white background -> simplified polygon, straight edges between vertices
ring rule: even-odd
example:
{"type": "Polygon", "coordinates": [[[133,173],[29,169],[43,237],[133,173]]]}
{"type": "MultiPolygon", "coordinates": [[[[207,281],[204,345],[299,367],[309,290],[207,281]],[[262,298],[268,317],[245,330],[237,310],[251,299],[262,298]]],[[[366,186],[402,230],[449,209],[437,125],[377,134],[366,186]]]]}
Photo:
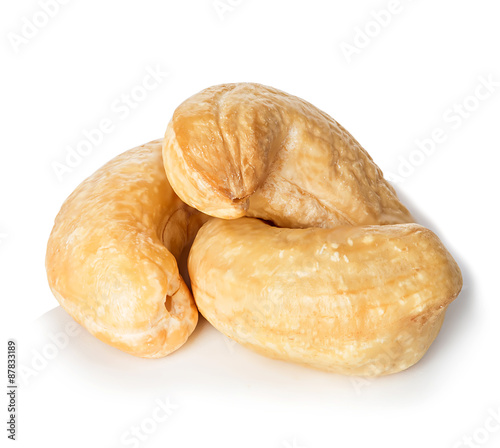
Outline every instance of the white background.
{"type": "MultiPolygon", "coordinates": [[[[499,447],[500,425],[491,417],[500,413],[499,239],[498,231],[500,80],[500,4],[494,0],[400,0],[396,13],[382,14],[394,1],[307,1],[221,0],[218,11],[212,0],[68,1],[47,19],[38,0],[3,2],[0,18],[1,44],[0,246],[2,359],[6,358],[7,337],[18,340],[20,378],[17,446],[94,447],[319,447],[499,447]],[[186,345],[172,355],[157,361],[135,358],[103,344],[82,330],[76,332],[48,288],[44,266],[45,246],[58,208],[74,188],[105,162],[125,150],[162,136],[175,107],[185,98],[214,83],[256,81],[300,96],[329,113],[354,135],[395,183],[399,195],[419,220],[438,234],[458,261],[464,276],[464,291],[450,307],[441,332],[422,362],[400,374],[368,381],[334,375],[260,357],[229,341],[203,320],[186,345]],[[69,148],[81,144],[85,132],[96,128],[103,119],[111,120],[113,129],[59,180],[53,163],[64,163],[69,148]],[[121,95],[138,91],[148,69],[170,73],[132,107],[124,111],[121,95]],[[417,144],[438,134],[440,140],[429,154],[419,153],[417,144]],[[168,414],[155,408],[169,398],[168,414]],[[478,85],[491,78],[490,91],[478,85]],[[130,434],[137,425],[143,439],[130,434]],[[152,418],[167,415],[159,424],[152,418]]],[[[2,422],[8,419],[2,398],[2,422]]]]}

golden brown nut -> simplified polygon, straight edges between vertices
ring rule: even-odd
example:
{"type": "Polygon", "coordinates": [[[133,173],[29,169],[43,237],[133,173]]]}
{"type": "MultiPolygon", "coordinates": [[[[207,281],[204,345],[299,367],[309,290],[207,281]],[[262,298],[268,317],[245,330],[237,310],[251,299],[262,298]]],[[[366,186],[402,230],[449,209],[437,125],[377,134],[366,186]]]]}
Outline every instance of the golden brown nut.
{"type": "Polygon", "coordinates": [[[269,220],[282,227],[332,227],[345,224],[390,224],[412,222],[412,218],[408,211],[399,201],[393,189],[369,156],[352,136],[336,121],[306,101],[273,88],[257,84],[242,83],[220,85],[206,89],[188,99],[177,108],[167,129],[163,151],[166,172],[172,187],[183,201],[207,214],[221,218],[256,217],[269,220]]]}
{"type": "Polygon", "coordinates": [[[438,333],[444,318],[446,307],[459,293],[462,281],[458,266],[437,237],[429,230],[416,224],[356,227],[346,226],[329,229],[280,229],[251,218],[243,218],[230,221],[214,219],[201,227],[189,254],[189,270],[196,303],[203,316],[223,333],[243,345],[269,357],[292,361],[343,374],[372,376],[398,372],[416,363],[424,354],[438,333]]]}
{"type": "Polygon", "coordinates": [[[201,214],[183,203],[172,190],[163,171],[160,139],[124,153],[112,160],[83,182],[66,200],[57,217],[47,247],[46,266],[50,287],[63,308],[90,332],[106,343],[137,356],[152,358],[164,356],[181,346],[195,328],[198,315],[191,293],[179,273],[177,259],[202,222],[201,214]]]}

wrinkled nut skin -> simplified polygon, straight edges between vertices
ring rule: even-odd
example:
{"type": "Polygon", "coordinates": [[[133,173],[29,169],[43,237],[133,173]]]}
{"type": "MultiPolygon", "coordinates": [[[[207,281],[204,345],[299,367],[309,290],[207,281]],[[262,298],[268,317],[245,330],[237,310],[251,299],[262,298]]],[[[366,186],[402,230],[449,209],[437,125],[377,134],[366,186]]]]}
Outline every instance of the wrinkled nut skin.
{"type": "Polygon", "coordinates": [[[78,322],[99,339],[121,350],[140,357],[157,358],[172,352],[183,344],[196,326],[198,314],[192,295],[179,273],[178,260],[184,248],[204,221],[200,213],[183,203],[175,194],[168,182],[163,168],[161,150],[161,139],[126,152],[112,160],[79,185],[65,202],[56,218],[47,246],[46,267],[49,284],[53,293],[63,308],[78,322]]]}
{"type": "Polygon", "coordinates": [[[249,83],[219,85],[208,88],[186,100],[176,109],[166,132],[163,149],[163,155],[166,172],[172,187],[183,201],[206,214],[221,218],[231,219],[247,216],[269,220],[281,227],[301,228],[310,227],[334,227],[340,225],[394,224],[412,222],[413,218],[397,197],[392,187],[383,177],[382,173],[359,143],[335,120],[306,101],[271,87],[249,83]]]}
{"type": "Polygon", "coordinates": [[[188,265],[195,299],[199,310],[208,321],[224,334],[247,347],[269,357],[296,362],[329,371],[349,375],[374,376],[394,373],[410,367],[422,357],[438,333],[444,318],[446,308],[459,294],[462,283],[461,273],[456,263],[434,233],[418,224],[355,227],[347,226],[330,229],[285,229],[273,227],[256,219],[243,218],[232,221],[213,219],[203,226],[196,237],[189,255],[188,265]]]}

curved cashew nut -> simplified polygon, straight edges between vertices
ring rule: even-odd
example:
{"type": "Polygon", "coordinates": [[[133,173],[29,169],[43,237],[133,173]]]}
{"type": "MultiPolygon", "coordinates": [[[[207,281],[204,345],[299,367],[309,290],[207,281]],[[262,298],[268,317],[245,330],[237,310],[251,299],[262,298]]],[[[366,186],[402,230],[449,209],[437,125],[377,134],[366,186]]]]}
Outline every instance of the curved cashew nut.
{"type": "Polygon", "coordinates": [[[183,203],[171,189],[163,169],[160,139],[124,153],[112,160],[83,182],[66,200],[57,217],[47,246],[46,267],[50,287],[63,308],[76,320],[102,341],[134,355],[151,358],[164,356],[182,345],[197,325],[198,313],[191,294],[179,272],[177,262],[182,251],[202,223],[201,214],[183,203]]]}
{"type": "Polygon", "coordinates": [[[176,109],[166,132],[163,152],[165,168],[172,187],[183,201],[206,214],[221,218],[256,217],[269,220],[281,227],[332,227],[345,224],[390,224],[412,222],[413,218],[397,197],[391,185],[384,179],[381,171],[355,139],[339,124],[325,113],[303,100],[275,89],[257,84],[241,83],[221,85],[206,89],[188,99],[176,109]]]}
{"type": "Polygon", "coordinates": [[[443,321],[447,305],[458,295],[461,285],[461,275],[458,266],[439,240],[430,230],[416,224],[377,226],[344,226],[333,229],[284,229],[273,227],[256,219],[243,218],[229,221],[214,218],[200,229],[189,254],[189,271],[196,303],[203,316],[223,333],[245,346],[269,357],[297,362],[337,373],[370,376],[393,373],[410,367],[422,357],[436,336],[443,321]]]}

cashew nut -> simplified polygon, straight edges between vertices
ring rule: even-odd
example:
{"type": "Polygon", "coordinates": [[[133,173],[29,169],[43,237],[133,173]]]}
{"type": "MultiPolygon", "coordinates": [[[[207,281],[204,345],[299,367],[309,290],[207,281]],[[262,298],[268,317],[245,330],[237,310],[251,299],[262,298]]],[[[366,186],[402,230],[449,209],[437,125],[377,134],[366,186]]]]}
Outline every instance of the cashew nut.
{"type": "Polygon", "coordinates": [[[177,197],[169,185],[163,168],[161,152],[161,139],[126,152],[112,160],[83,182],[66,200],[57,216],[47,246],[46,267],[50,287],[61,305],[71,316],[101,340],[124,351],[141,357],[156,358],[172,352],[183,344],[196,326],[198,315],[191,293],[179,273],[177,261],[203,221],[201,214],[185,204],[177,197]]]}

